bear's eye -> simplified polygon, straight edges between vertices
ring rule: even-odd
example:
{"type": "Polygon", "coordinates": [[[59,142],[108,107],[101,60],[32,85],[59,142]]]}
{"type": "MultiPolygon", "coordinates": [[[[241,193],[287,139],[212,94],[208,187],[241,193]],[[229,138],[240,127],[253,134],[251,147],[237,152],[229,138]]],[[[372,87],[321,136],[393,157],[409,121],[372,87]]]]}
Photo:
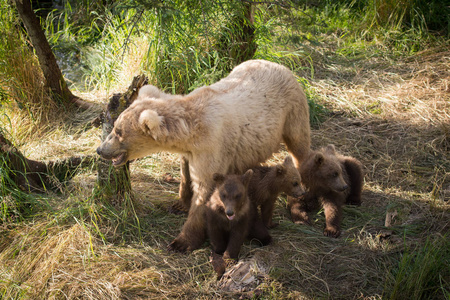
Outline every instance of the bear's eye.
{"type": "Polygon", "coordinates": [[[296,180],[294,183],[293,181],[293,186],[295,187],[299,186],[299,184],[296,180]]]}
{"type": "Polygon", "coordinates": [[[117,130],[116,128],[115,133],[118,137],[121,137],[122,135],[122,130],[118,129],[117,130]]]}
{"type": "Polygon", "coordinates": [[[336,173],[333,173],[333,177],[338,177],[339,176],[338,172],[334,172],[336,173]]]}
{"type": "Polygon", "coordinates": [[[240,193],[235,196],[236,199],[240,199],[242,196],[242,194],[240,193]]]}

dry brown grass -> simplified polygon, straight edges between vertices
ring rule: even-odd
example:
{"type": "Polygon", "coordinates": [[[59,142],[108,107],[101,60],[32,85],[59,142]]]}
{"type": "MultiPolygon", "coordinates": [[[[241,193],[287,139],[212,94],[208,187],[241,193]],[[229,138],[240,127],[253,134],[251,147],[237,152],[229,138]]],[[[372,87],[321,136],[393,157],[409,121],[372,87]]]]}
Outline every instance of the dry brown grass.
{"type": "MultiPolygon", "coordinates": [[[[383,297],[386,273],[398,265],[398,255],[409,245],[420,245],[428,237],[447,235],[449,230],[450,170],[449,150],[450,146],[450,51],[443,49],[434,49],[394,63],[379,61],[360,62],[353,69],[347,65],[317,69],[314,88],[332,114],[312,133],[313,147],[320,147],[332,142],[343,154],[355,156],[363,162],[366,173],[362,207],[345,207],[342,238],[333,239],[322,236],[324,221],[322,213],[314,214],[315,225],[299,226],[290,221],[283,197],[279,199],[274,218],[280,224],[272,232],[274,244],[262,248],[254,243],[245,243],[240,258],[253,257],[269,268],[259,287],[263,299],[379,299],[383,297]],[[384,226],[387,213],[393,213],[389,228],[384,226]],[[342,68],[350,70],[346,76],[342,76],[342,68]]],[[[132,163],[132,181],[134,193],[133,212],[125,215],[95,198],[95,170],[87,170],[76,178],[63,195],[55,195],[46,201],[55,208],[51,214],[18,224],[3,224],[0,233],[0,290],[3,299],[222,299],[235,299],[242,294],[221,292],[209,261],[209,246],[187,255],[166,252],[166,246],[178,233],[186,217],[167,214],[167,207],[176,201],[178,184],[165,181],[167,172],[178,179],[178,156],[160,153],[132,163]]],[[[25,153],[35,158],[48,159],[68,154],[93,152],[99,141],[100,130],[92,129],[85,131],[54,131],[42,140],[22,146],[25,153]]],[[[271,161],[281,160],[286,153],[282,149],[271,161]]]]}

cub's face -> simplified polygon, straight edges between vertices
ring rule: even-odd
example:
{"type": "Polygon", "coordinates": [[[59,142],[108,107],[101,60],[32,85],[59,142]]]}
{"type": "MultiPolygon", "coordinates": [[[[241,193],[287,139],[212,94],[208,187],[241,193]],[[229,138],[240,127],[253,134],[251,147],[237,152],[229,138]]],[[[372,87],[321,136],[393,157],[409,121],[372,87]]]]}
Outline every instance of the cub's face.
{"type": "Polygon", "coordinates": [[[253,174],[253,170],[249,170],[243,175],[230,175],[214,174],[213,178],[217,186],[218,203],[216,203],[216,208],[225,214],[226,217],[231,221],[247,213],[249,208],[249,202],[247,194],[247,190],[248,184],[253,174]]]}
{"type": "Polygon", "coordinates": [[[290,196],[297,198],[303,195],[305,192],[301,184],[301,176],[299,172],[295,166],[291,157],[292,156],[287,156],[284,161],[282,165],[276,165],[277,171],[277,176],[280,176],[282,180],[282,192],[290,196]]]}
{"type": "Polygon", "coordinates": [[[334,191],[339,192],[343,192],[348,188],[348,184],[344,181],[342,166],[337,157],[333,155],[325,155],[322,161],[318,167],[316,175],[316,179],[324,188],[328,188],[334,191]]]}
{"type": "Polygon", "coordinates": [[[141,101],[136,102],[119,115],[118,119],[114,122],[114,127],[112,131],[97,149],[97,153],[103,158],[108,160],[112,160],[113,165],[118,166],[125,164],[127,161],[143,157],[160,150],[159,145],[155,138],[161,127],[162,119],[155,111],[148,109],[143,109],[141,101]]]}

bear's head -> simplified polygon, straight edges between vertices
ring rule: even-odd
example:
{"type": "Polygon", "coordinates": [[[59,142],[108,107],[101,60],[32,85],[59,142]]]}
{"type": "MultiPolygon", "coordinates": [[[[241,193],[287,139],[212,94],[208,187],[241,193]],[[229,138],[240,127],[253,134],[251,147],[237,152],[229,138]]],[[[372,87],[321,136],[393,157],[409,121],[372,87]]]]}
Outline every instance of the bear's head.
{"type": "Polygon", "coordinates": [[[323,190],[332,190],[336,192],[343,192],[348,189],[348,185],[344,178],[343,166],[339,158],[336,154],[334,145],[329,145],[321,149],[313,154],[312,159],[312,164],[310,164],[310,168],[309,173],[311,177],[311,184],[323,190]]]}
{"type": "Polygon", "coordinates": [[[291,156],[287,156],[284,160],[282,164],[275,165],[276,173],[276,177],[275,182],[280,185],[280,191],[284,193],[289,196],[297,198],[303,195],[305,192],[301,184],[301,178],[300,174],[298,170],[295,166],[291,156]]]}
{"type": "Polygon", "coordinates": [[[111,132],[97,149],[97,153],[105,159],[112,160],[113,165],[118,166],[125,164],[127,161],[143,157],[155,152],[163,150],[160,140],[167,135],[167,129],[165,125],[164,117],[159,115],[152,107],[157,100],[154,99],[150,100],[135,100],[132,105],[122,112],[114,123],[114,127],[111,132]]]}
{"type": "Polygon", "coordinates": [[[216,185],[219,200],[217,206],[226,216],[229,220],[238,219],[243,215],[247,213],[249,208],[249,202],[247,192],[248,186],[252,176],[253,176],[253,170],[248,170],[244,175],[225,175],[217,173],[213,174],[213,179],[216,185]]]}

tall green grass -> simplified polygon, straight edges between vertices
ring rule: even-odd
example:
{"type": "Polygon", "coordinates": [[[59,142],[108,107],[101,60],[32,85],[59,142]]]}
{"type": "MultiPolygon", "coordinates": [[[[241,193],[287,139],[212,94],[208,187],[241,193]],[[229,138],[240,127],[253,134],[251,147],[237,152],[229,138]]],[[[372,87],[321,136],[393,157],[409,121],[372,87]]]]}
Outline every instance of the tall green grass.
{"type": "Polygon", "coordinates": [[[360,21],[359,27],[365,39],[381,41],[386,48],[393,50],[399,53],[414,53],[425,49],[431,45],[443,42],[439,37],[450,37],[450,6],[446,5],[445,1],[433,0],[429,1],[425,0],[354,0],[352,1],[343,1],[350,11],[355,15],[359,15],[360,21]]]}
{"type": "Polygon", "coordinates": [[[14,8],[10,2],[6,1],[0,1],[0,105],[0,126],[5,127],[19,138],[34,134],[47,125],[50,121],[55,119],[61,115],[58,106],[50,96],[48,89],[44,86],[44,79],[37,59],[33,54],[33,50],[29,43],[25,31],[20,22],[14,8]],[[13,126],[11,121],[12,117],[8,116],[13,111],[20,121],[20,123],[13,126]]]}
{"type": "Polygon", "coordinates": [[[51,210],[51,206],[48,205],[46,196],[42,195],[30,194],[23,190],[17,184],[13,177],[19,175],[17,170],[11,170],[9,166],[9,155],[13,155],[15,154],[6,154],[2,153],[0,156],[0,224],[5,223],[22,221],[27,218],[32,217],[42,210],[51,210]]]}
{"type": "Polygon", "coordinates": [[[408,248],[401,256],[397,267],[389,271],[387,276],[383,298],[392,300],[397,299],[449,299],[450,293],[450,239],[446,236],[440,236],[436,238],[429,238],[424,245],[419,246],[416,248],[408,248]]]}
{"type": "MultiPolygon", "coordinates": [[[[289,45],[311,53],[310,45],[320,48],[322,43],[335,44],[335,53],[329,53],[329,55],[337,54],[344,58],[379,57],[386,57],[410,55],[434,46],[448,44],[450,17],[450,7],[442,1],[404,0],[399,1],[387,0],[342,0],[338,1],[320,1],[312,5],[305,2],[294,5],[288,10],[280,11],[280,17],[283,22],[279,27],[278,34],[279,45],[289,45]]],[[[323,57],[314,57],[314,63],[320,62],[323,57]]]]}

